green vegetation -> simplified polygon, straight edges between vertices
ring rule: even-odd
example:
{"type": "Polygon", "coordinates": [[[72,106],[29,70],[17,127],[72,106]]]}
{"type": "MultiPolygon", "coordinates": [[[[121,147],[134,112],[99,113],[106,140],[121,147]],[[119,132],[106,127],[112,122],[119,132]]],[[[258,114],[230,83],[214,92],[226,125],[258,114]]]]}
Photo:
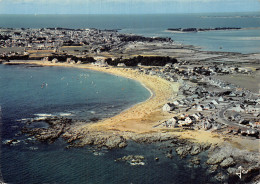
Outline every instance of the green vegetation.
{"type": "Polygon", "coordinates": [[[139,57],[135,57],[127,59],[117,58],[113,60],[110,58],[108,58],[105,60],[109,65],[116,66],[120,63],[124,63],[127,66],[136,66],[139,64],[147,66],[163,66],[168,63],[172,63],[173,64],[178,62],[177,59],[173,58],[166,56],[168,57],[156,56],[147,57],[141,56],[137,56],[139,57]]]}

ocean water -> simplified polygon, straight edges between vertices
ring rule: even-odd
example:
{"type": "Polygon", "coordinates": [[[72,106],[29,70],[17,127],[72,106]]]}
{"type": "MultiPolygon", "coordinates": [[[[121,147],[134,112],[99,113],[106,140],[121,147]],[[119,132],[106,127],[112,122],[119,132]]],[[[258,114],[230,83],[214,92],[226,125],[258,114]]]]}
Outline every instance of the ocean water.
{"type": "MultiPolygon", "coordinates": [[[[178,159],[173,150],[173,160],[165,158],[165,149],[159,149],[161,145],[143,145],[132,143],[124,149],[114,150],[95,150],[88,146],[83,148],[65,149],[66,144],[61,140],[51,145],[39,143],[25,136],[17,135],[24,124],[20,120],[28,118],[36,118],[55,115],[78,119],[83,119],[87,121],[91,118],[103,118],[110,117],[135,104],[149,98],[150,94],[146,89],[137,82],[132,80],[103,73],[80,69],[56,67],[42,67],[10,66],[0,65],[0,97],[2,132],[2,141],[15,138],[21,141],[14,146],[2,145],[1,152],[1,169],[4,180],[9,183],[150,183],[212,183],[210,175],[206,174],[207,167],[203,165],[196,167],[189,165],[189,157],[183,160],[178,159]],[[114,159],[130,154],[142,154],[146,157],[144,166],[132,166],[123,162],[115,163],[114,159]],[[154,161],[154,157],[160,157],[159,163],[154,161]]],[[[148,36],[167,36],[180,43],[193,44],[207,50],[249,53],[259,52],[260,47],[258,26],[260,25],[259,13],[252,13],[236,14],[227,14],[157,15],[22,15],[0,15],[0,27],[10,27],[14,28],[27,27],[31,28],[52,27],[85,28],[112,29],[121,29],[120,32],[127,33],[133,33],[148,36]],[[214,31],[208,32],[175,34],[164,31],[168,28],[177,28],[179,27],[241,27],[246,29],[235,31],[214,31]]],[[[200,155],[203,160],[207,155],[200,155]]]]}
{"type": "MultiPolygon", "coordinates": [[[[112,116],[136,103],[146,100],[150,96],[150,92],[139,83],[129,79],[98,72],[82,69],[58,67],[29,67],[25,65],[0,65],[0,98],[2,126],[1,137],[3,142],[14,138],[18,140],[17,144],[11,146],[2,144],[1,149],[1,171],[5,182],[10,183],[24,183],[28,184],[33,183],[68,183],[72,184],[85,183],[165,183],[205,183],[212,180],[211,176],[202,173],[206,173],[207,166],[203,165],[196,167],[189,164],[189,157],[182,161],[173,150],[173,159],[166,158],[164,154],[172,148],[167,147],[171,143],[143,145],[131,142],[125,149],[107,150],[105,149],[97,150],[89,145],[83,148],[76,148],[66,149],[66,143],[60,139],[53,144],[40,143],[25,135],[17,135],[24,123],[21,119],[58,115],[78,119],[83,119],[87,120],[92,117],[103,118],[112,116]],[[132,166],[124,162],[114,162],[115,159],[132,154],[145,156],[145,166],[132,166]],[[155,157],[160,157],[159,162],[154,161],[155,157]]],[[[201,153],[200,158],[206,160],[206,153],[201,153]]]]}
{"type": "MultiPolygon", "coordinates": [[[[101,119],[113,116],[125,109],[130,107],[136,103],[144,101],[149,98],[150,92],[139,83],[133,80],[100,72],[97,72],[85,69],[79,69],[60,67],[29,67],[25,65],[16,65],[14,66],[0,65],[0,104],[2,111],[2,118],[3,122],[9,121],[48,116],[67,116],[71,118],[82,119],[87,121],[92,118],[97,118],[101,119]]],[[[5,137],[5,130],[2,131],[5,137]]]]}
{"type": "Polygon", "coordinates": [[[207,14],[170,14],[148,15],[0,15],[0,27],[22,28],[20,27],[31,28],[56,27],[79,28],[117,29],[121,29],[120,32],[125,33],[132,33],[147,36],[162,36],[170,37],[175,41],[179,43],[195,45],[200,47],[204,50],[211,51],[221,51],[247,53],[259,53],[260,47],[260,25],[260,12],[253,13],[223,13],[219,14],[215,13],[207,14]],[[246,28],[246,30],[226,31],[215,31],[195,33],[185,33],[175,34],[164,31],[170,28],[187,28],[189,27],[203,28],[228,27],[237,27],[246,28]]]}

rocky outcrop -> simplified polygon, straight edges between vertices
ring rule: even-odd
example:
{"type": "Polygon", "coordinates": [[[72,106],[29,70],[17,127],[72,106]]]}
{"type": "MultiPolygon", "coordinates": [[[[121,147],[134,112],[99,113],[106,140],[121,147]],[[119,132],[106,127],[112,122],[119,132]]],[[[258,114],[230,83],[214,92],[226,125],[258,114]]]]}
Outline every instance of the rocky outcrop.
{"type": "MultiPolygon", "coordinates": [[[[82,133],[75,125],[78,121],[72,121],[71,119],[54,117],[52,118],[48,118],[44,120],[50,126],[47,128],[30,128],[30,126],[25,126],[22,130],[22,132],[30,135],[35,137],[38,141],[51,143],[55,142],[58,138],[62,137],[64,139],[73,146],[78,146],[80,147],[86,145],[94,145],[98,147],[106,147],[110,149],[117,148],[122,148],[127,146],[127,140],[121,136],[111,133],[113,132],[108,132],[90,131],[86,133],[82,133]]],[[[34,120],[26,123],[30,125],[39,120],[34,120]]]]}
{"type": "MultiPolygon", "coordinates": [[[[125,138],[119,135],[113,134],[112,132],[91,131],[87,132],[83,135],[81,135],[80,141],[73,145],[76,146],[93,145],[100,148],[101,147],[106,147],[109,149],[118,148],[122,148],[127,146],[127,142],[125,138]]],[[[68,137],[70,137],[69,135],[68,137]]]]}
{"type": "MultiPolygon", "coordinates": [[[[74,122],[70,119],[64,118],[60,118],[54,117],[56,118],[49,118],[45,119],[45,122],[49,124],[49,127],[47,128],[31,128],[27,126],[25,126],[22,130],[21,129],[22,133],[28,134],[31,136],[33,136],[38,140],[42,142],[46,142],[53,143],[57,139],[65,132],[65,128],[71,125],[74,122]]],[[[31,124],[36,121],[39,121],[37,120],[32,120],[34,121],[27,122],[27,125],[31,124]]]]}
{"type": "Polygon", "coordinates": [[[175,150],[178,155],[182,158],[185,158],[188,154],[193,155],[191,156],[197,155],[203,151],[207,150],[207,148],[208,150],[211,144],[205,143],[203,144],[193,143],[186,141],[186,142],[180,145],[180,143],[178,143],[178,145],[175,150]]]}
{"type": "Polygon", "coordinates": [[[191,155],[195,155],[199,154],[202,150],[200,146],[195,144],[192,148],[190,152],[191,155]]]}
{"type": "MultiPolygon", "coordinates": [[[[260,177],[259,175],[260,167],[259,160],[260,153],[256,152],[250,152],[246,150],[241,150],[233,147],[229,145],[224,145],[226,146],[220,146],[222,147],[217,146],[210,150],[210,152],[208,156],[209,157],[206,163],[212,166],[209,167],[212,168],[216,168],[219,166],[226,170],[226,172],[228,175],[228,182],[231,183],[238,183],[236,182],[244,183],[249,182],[253,180],[255,180],[255,178],[260,177]],[[241,173],[240,178],[238,177],[237,173],[241,173]]],[[[217,180],[222,181],[227,179],[227,177],[224,173],[224,178],[219,175],[215,177],[217,180]]]]}
{"type": "Polygon", "coordinates": [[[228,167],[236,165],[236,163],[232,157],[229,157],[225,159],[220,163],[220,166],[224,168],[228,168],[228,167]]]}
{"type": "Polygon", "coordinates": [[[208,172],[211,173],[213,173],[217,171],[218,169],[218,165],[213,165],[209,166],[208,172]]]}
{"type": "Polygon", "coordinates": [[[178,155],[182,158],[184,158],[188,155],[190,150],[191,150],[191,146],[187,145],[185,146],[184,146],[176,148],[176,150],[175,150],[178,155]]]}
{"type": "Polygon", "coordinates": [[[200,165],[200,158],[198,157],[194,157],[189,161],[193,164],[196,165],[200,165]]]}
{"type": "Polygon", "coordinates": [[[110,149],[118,147],[118,148],[122,148],[127,146],[126,140],[121,136],[111,136],[113,137],[109,137],[106,142],[105,145],[107,147],[110,149]]]}
{"type": "Polygon", "coordinates": [[[226,157],[226,155],[222,153],[217,153],[213,155],[207,160],[207,164],[212,165],[218,164],[222,162],[226,157]]]}
{"type": "Polygon", "coordinates": [[[172,140],[173,142],[173,140],[178,141],[178,136],[172,135],[173,134],[161,133],[150,133],[148,134],[132,134],[130,138],[132,140],[138,143],[146,143],[150,144],[148,143],[160,142],[172,140]]]}
{"type": "Polygon", "coordinates": [[[127,155],[129,156],[125,156],[121,158],[116,159],[115,161],[123,161],[129,163],[131,165],[145,165],[144,160],[145,159],[144,156],[140,155],[127,155]]]}

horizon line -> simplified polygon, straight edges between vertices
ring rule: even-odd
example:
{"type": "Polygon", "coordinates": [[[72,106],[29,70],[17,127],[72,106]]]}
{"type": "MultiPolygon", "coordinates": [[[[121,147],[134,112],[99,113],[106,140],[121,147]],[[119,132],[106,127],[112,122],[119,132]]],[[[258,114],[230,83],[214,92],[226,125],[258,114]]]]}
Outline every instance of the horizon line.
{"type": "Polygon", "coordinates": [[[171,13],[137,13],[98,13],[77,13],[79,14],[70,13],[64,14],[66,13],[4,13],[0,13],[0,15],[36,15],[34,16],[41,15],[159,15],[182,14],[215,14],[232,13],[256,13],[260,14],[260,12],[258,11],[240,11],[236,12],[195,12],[189,13],[185,12],[171,13]]]}

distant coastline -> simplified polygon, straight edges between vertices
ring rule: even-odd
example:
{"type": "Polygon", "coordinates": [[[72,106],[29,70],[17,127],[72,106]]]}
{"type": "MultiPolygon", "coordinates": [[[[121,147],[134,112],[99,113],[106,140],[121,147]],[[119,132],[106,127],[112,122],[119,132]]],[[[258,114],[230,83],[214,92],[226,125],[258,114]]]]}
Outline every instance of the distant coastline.
{"type": "Polygon", "coordinates": [[[169,31],[182,32],[196,32],[211,31],[227,30],[239,30],[243,28],[239,27],[217,27],[215,28],[170,28],[166,29],[169,31]]]}

